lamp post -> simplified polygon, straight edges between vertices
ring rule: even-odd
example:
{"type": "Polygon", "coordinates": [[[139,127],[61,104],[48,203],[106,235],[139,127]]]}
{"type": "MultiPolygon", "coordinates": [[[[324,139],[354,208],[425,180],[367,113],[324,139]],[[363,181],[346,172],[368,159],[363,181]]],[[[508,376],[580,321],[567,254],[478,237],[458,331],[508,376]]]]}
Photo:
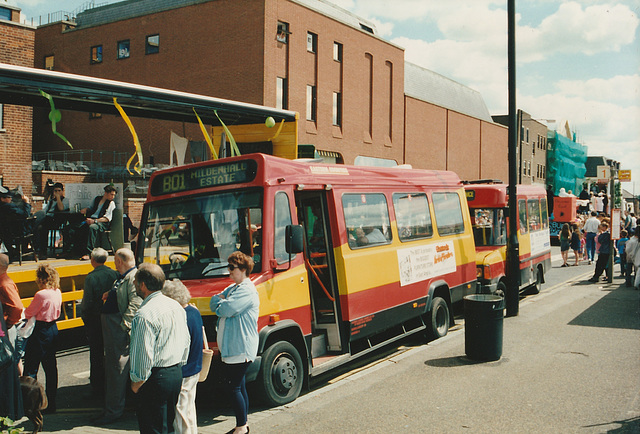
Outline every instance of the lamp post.
{"type": "Polygon", "coordinates": [[[506,316],[517,316],[519,311],[519,292],[520,280],[519,257],[519,243],[517,235],[517,223],[518,215],[516,194],[518,181],[518,171],[516,154],[518,144],[519,128],[517,116],[516,93],[515,29],[515,0],[507,0],[508,22],[508,96],[508,143],[509,175],[508,196],[509,218],[509,235],[507,245],[507,287],[505,293],[506,316]]]}

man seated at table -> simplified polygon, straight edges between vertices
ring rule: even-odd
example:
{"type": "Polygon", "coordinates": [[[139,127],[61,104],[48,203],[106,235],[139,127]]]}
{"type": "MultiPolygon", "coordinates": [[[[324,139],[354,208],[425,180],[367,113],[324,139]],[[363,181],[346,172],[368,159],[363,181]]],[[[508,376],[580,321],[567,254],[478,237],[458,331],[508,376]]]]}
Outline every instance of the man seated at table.
{"type": "Polygon", "coordinates": [[[91,251],[96,247],[100,247],[99,243],[101,234],[109,229],[113,214],[116,205],[115,200],[116,190],[113,185],[108,185],[104,187],[104,194],[101,196],[96,196],[93,201],[91,206],[80,210],[80,213],[84,215],[86,219],[74,228],[70,235],[76,252],[81,255],[81,260],[89,260],[91,251]]]}
{"type": "Polygon", "coordinates": [[[35,226],[36,240],[36,245],[39,257],[46,258],[47,254],[47,248],[48,244],[47,239],[50,230],[55,230],[63,221],[61,213],[69,211],[69,200],[64,195],[64,187],[62,183],[57,182],[52,185],[52,190],[51,194],[43,207],[41,214],[37,220],[35,226]]]}
{"type": "MultiPolygon", "coordinates": [[[[5,186],[0,186],[0,240],[3,244],[5,249],[9,249],[9,244],[15,237],[26,234],[30,228],[26,228],[26,219],[30,216],[31,210],[31,206],[29,198],[22,194],[20,203],[13,203],[13,194],[5,186]]],[[[2,250],[6,252],[8,250],[2,250]]]]}

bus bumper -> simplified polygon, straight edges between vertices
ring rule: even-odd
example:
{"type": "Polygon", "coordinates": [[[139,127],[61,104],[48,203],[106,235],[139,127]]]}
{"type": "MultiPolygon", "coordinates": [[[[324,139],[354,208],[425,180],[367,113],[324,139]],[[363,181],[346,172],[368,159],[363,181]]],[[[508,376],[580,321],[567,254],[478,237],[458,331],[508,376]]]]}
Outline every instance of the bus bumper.
{"type": "Polygon", "coordinates": [[[493,283],[489,282],[483,282],[479,281],[476,287],[477,288],[476,293],[481,294],[493,294],[496,292],[497,288],[497,282],[493,283]]]}

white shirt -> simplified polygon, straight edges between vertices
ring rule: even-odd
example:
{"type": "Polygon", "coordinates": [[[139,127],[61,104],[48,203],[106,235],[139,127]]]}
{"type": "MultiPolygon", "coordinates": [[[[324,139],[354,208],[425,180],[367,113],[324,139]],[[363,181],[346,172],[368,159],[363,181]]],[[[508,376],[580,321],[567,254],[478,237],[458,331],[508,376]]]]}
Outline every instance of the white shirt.
{"type": "Polygon", "coordinates": [[[588,218],[585,223],[583,228],[585,232],[597,233],[598,228],[600,224],[600,222],[596,217],[592,216],[593,217],[588,218]]]}

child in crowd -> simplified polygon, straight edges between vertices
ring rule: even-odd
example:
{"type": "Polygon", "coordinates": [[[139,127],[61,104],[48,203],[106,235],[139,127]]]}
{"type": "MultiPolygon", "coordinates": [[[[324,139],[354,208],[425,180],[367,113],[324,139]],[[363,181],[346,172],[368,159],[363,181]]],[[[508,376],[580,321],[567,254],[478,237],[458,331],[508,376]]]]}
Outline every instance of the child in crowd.
{"type": "Polygon", "coordinates": [[[579,259],[581,240],[581,235],[580,230],[578,224],[573,224],[573,230],[571,236],[570,242],[570,246],[574,253],[575,259],[573,266],[579,266],[579,259]]]}
{"type": "Polygon", "coordinates": [[[623,229],[620,233],[620,239],[617,241],[616,246],[618,252],[620,256],[620,265],[621,277],[626,278],[626,256],[625,247],[628,240],[628,232],[623,229]]]}

